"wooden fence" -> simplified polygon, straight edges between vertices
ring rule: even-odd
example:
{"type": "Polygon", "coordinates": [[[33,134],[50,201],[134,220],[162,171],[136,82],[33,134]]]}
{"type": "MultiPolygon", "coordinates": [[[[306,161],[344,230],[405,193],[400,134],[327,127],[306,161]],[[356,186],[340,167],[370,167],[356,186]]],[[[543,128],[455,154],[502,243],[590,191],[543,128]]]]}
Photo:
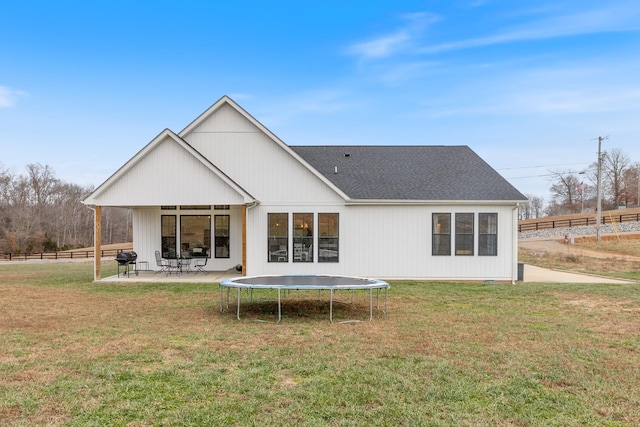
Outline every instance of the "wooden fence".
{"type": "MultiPolygon", "coordinates": [[[[518,232],[544,230],[544,229],[563,228],[579,226],[587,226],[597,224],[595,216],[592,217],[582,217],[550,220],[542,218],[538,221],[533,221],[529,220],[525,223],[520,223],[518,226],[518,232]]],[[[607,212],[604,212],[601,218],[601,224],[629,222],[636,222],[640,221],[640,213],[624,214],[611,215],[607,212]]]]}
{"type": "MultiPolygon", "coordinates": [[[[53,260],[76,259],[88,259],[94,257],[94,252],[92,248],[91,250],[81,251],[78,250],[74,251],[52,252],[30,253],[20,253],[16,254],[8,253],[0,254],[0,261],[15,261],[38,260],[53,260]]],[[[101,250],[101,258],[109,257],[115,258],[119,252],[131,250],[129,249],[113,249],[101,250]]]]}

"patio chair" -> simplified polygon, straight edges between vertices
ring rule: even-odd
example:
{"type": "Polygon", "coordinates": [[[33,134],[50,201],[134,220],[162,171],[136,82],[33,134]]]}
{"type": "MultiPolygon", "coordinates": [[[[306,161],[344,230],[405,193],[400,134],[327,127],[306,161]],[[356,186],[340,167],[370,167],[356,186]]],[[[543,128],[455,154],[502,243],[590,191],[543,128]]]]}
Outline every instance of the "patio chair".
{"type": "Polygon", "coordinates": [[[167,259],[168,263],[167,272],[168,275],[172,274],[172,272],[174,272],[178,275],[180,275],[182,271],[181,268],[181,262],[180,258],[171,258],[167,259]]]}
{"type": "Polygon", "coordinates": [[[157,249],[155,252],[156,264],[160,269],[156,274],[162,272],[166,273],[164,274],[169,274],[170,270],[170,264],[168,260],[162,258],[160,253],[157,249]]]}
{"type": "Polygon", "coordinates": [[[208,257],[203,257],[205,258],[195,258],[195,260],[193,266],[195,270],[195,272],[201,272],[207,274],[208,274],[208,271],[207,271],[203,268],[207,265],[208,257]]]}

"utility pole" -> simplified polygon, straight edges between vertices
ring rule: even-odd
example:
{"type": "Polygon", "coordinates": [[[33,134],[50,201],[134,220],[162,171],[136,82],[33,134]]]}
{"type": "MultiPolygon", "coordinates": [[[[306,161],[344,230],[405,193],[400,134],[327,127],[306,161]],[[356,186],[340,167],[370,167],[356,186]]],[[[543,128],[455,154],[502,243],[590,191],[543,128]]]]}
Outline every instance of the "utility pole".
{"type": "Polygon", "coordinates": [[[596,241],[600,243],[601,237],[601,220],[602,202],[601,204],[602,190],[601,178],[602,172],[602,157],[601,146],[603,139],[608,139],[608,137],[598,137],[598,152],[597,175],[597,194],[596,217],[596,241]]]}

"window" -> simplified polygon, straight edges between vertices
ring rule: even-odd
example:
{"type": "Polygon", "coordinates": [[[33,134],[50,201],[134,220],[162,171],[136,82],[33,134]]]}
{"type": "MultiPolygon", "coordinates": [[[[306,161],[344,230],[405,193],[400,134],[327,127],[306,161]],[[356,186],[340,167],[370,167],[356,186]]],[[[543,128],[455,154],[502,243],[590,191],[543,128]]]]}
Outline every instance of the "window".
{"type": "Polygon", "coordinates": [[[434,213],[432,216],[432,255],[451,255],[451,214],[447,213],[434,213]]]}
{"type": "Polygon", "coordinates": [[[474,255],[474,231],[473,229],[474,213],[455,213],[455,255],[474,255]]]}
{"type": "Polygon", "coordinates": [[[215,215],[214,220],[215,246],[215,258],[230,258],[229,249],[229,229],[230,215],[215,215]]]}
{"type": "Polygon", "coordinates": [[[210,210],[211,206],[209,205],[181,205],[180,208],[182,210],[210,210]]]}
{"type": "Polygon", "coordinates": [[[497,256],[497,213],[479,213],[479,223],[478,225],[479,229],[478,255],[493,256],[497,256]]]}
{"type": "Polygon", "coordinates": [[[268,213],[268,262],[288,262],[288,213],[268,213]]]}
{"type": "Polygon", "coordinates": [[[214,205],[214,210],[228,210],[230,209],[230,205],[214,205]]]}
{"type": "Polygon", "coordinates": [[[339,262],[339,214],[335,213],[318,213],[318,262],[339,262]]]}
{"type": "Polygon", "coordinates": [[[293,262],[313,262],[313,213],[293,213],[293,262]]]}
{"type": "Polygon", "coordinates": [[[161,215],[161,252],[163,258],[175,258],[176,254],[176,215],[161,215]]]}
{"type": "Polygon", "coordinates": [[[180,239],[182,256],[205,257],[209,257],[211,234],[211,219],[210,215],[181,215],[181,222],[180,239]]]}

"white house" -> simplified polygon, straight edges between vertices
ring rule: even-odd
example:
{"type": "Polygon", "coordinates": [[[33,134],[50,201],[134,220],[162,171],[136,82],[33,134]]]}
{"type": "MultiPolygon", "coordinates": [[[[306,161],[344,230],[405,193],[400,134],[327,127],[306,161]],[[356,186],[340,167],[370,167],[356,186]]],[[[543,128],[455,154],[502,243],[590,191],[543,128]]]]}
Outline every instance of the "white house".
{"type": "MultiPolygon", "coordinates": [[[[133,242],[139,260],[148,260],[153,267],[155,250],[167,257],[181,253],[207,260],[206,269],[220,272],[242,264],[244,274],[336,274],[392,279],[477,280],[517,280],[517,209],[528,200],[467,146],[288,146],[231,99],[225,95],[178,134],[165,129],[82,202],[96,211],[96,247],[100,246],[101,206],[128,207],[133,210],[133,242]]],[[[95,258],[95,278],[100,280],[100,258],[95,258]]]]}

